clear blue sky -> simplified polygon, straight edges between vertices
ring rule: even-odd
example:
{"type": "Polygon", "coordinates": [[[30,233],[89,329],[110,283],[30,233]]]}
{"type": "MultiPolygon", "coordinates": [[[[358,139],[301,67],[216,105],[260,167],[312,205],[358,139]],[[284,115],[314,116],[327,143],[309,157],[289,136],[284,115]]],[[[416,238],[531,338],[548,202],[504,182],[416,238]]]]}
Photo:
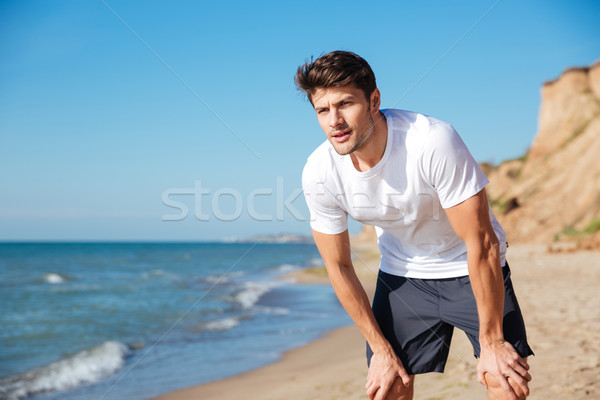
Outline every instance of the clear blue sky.
{"type": "Polygon", "coordinates": [[[376,74],[384,108],[393,107],[422,112],[453,123],[478,161],[498,161],[523,155],[535,135],[542,82],[554,79],[567,67],[591,64],[600,58],[600,4],[596,1],[394,1],[387,2],[343,1],[264,2],[120,1],[15,1],[0,2],[0,240],[205,240],[284,232],[309,233],[308,214],[302,195],[295,199],[305,158],[324,138],[308,102],[295,90],[292,79],[297,66],[311,56],[337,49],[353,50],[369,61],[376,74]],[[172,221],[181,211],[164,203],[163,194],[189,208],[187,219],[172,221]],[[189,194],[197,183],[203,191],[200,197],[189,194]],[[295,208],[302,218],[296,218],[290,208],[295,208]]]}

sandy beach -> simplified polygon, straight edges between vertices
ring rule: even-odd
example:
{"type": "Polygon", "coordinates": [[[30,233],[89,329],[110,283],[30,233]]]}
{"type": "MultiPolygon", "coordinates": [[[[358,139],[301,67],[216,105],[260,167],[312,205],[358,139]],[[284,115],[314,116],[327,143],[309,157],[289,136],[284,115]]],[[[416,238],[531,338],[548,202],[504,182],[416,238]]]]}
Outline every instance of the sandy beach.
{"type": "MultiPolygon", "coordinates": [[[[597,292],[600,281],[600,251],[583,251],[571,253],[549,253],[543,245],[510,245],[507,256],[513,275],[513,281],[527,325],[529,339],[536,356],[530,358],[533,380],[530,385],[532,399],[596,399],[600,394],[600,297],[597,292]]],[[[350,326],[333,331],[321,339],[286,353],[280,361],[242,375],[169,393],[156,398],[163,400],[219,399],[365,399],[364,386],[366,379],[365,342],[357,328],[350,326]]],[[[477,383],[475,372],[476,364],[470,344],[463,333],[457,330],[454,336],[445,373],[420,375],[416,381],[415,399],[486,399],[485,389],[477,383]]],[[[355,267],[368,292],[372,296],[377,270],[377,257],[374,251],[363,247],[354,257],[355,267]]],[[[328,280],[318,268],[295,275],[299,282],[323,282],[328,280]]]]}

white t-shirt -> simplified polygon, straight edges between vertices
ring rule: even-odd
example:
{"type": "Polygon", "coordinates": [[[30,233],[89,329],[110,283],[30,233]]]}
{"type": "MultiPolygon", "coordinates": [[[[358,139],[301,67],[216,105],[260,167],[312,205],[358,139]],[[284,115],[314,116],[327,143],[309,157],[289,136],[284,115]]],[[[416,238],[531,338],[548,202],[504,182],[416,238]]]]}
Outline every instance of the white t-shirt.
{"type": "MultiPolygon", "coordinates": [[[[364,173],[356,170],[349,155],[338,155],[327,140],[309,156],[302,175],[304,193],[310,211],[312,229],[325,234],[339,234],[348,228],[348,215],[365,224],[375,226],[381,255],[380,269],[386,273],[413,278],[438,279],[468,275],[466,245],[455,233],[444,210],[460,203],[481,191],[489,182],[457,133],[451,125],[424,115],[402,110],[382,110],[387,119],[388,137],[383,158],[372,168],[364,173]]],[[[490,209],[490,220],[500,243],[501,265],[505,265],[506,235],[490,209]]]]}

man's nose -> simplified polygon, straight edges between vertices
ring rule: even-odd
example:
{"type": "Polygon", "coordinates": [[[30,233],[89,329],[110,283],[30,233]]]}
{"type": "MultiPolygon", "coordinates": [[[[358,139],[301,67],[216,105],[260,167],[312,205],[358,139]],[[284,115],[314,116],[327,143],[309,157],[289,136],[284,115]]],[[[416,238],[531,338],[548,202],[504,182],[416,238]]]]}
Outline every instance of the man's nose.
{"type": "Polygon", "coordinates": [[[330,124],[329,122],[330,127],[334,128],[343,124],[343,119],[341,115],[338,110],[335,109],[331,109],[329,117],[330,119],[330,124]]]}

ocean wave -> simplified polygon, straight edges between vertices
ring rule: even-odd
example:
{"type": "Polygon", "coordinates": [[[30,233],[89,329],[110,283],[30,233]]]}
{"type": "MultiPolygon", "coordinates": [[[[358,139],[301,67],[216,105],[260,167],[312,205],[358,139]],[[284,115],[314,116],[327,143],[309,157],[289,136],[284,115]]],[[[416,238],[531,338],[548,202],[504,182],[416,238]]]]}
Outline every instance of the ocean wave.
{"type": "Polygon", "coordinates": [[[231,329],[239,325],[241,318],[237,317],[232,317],[230,318],[226,318],[219,320],[211,321],[203,324],[202,327],[204,330],[215,331],[222,331],[231,329]]]}
{"type": "Polygon", "coordinates": [[[153,270],[146,271],[142,273],[141,273],[140,277],[143,279],[161,278],[162,279],[176,280],[180,278],[177,275],[170,273],[163,271],[165,270],[159,269],[151,269],[153,270]]]}
{"type": "Polygon", "coordinates": [[[46,273],[44,276],[44,280],[46,283],[55,284],[59,284],[63,283],[68,280],[66,277],[61,275],[57,273],[46,273]]]}
{"type": "Polygon", "coordinates": [[[240,304],[244,309],[248,309],[255,305],[264,294],[270,291],[273,287],[281,285],[281,283],[272,281],[260,282],[247,281],[243,283],[242,290],[238,292],[232,296],[233,300],[240,304]]]}
{"type": "Polygon", "coordinates": [[[291,313],[291,310],[286,308],[280,307],[274,307],[262,306],[256,308],[256,312],[265,314],[282,315],[286,315],[291,313]]]}
{"type": "Polygon", "coordinates": [[[275,268],[276,271],[283,272],[290,272],[299,269],[299,267],[295,265],[289,264],[283,264],[275,268]]]}
{"type": "Polygon", "coordinates": [[[219,283],[223,283],[228,282],[233,278],[237,278],[246,274],[245,273],[244,271],[235,271],[237,272],[233,272],[219,275],[211,275],[202,279],[201,281],[203,282],[216,284],[219,283]]]}
{"type": "Polygon", "coordinates": [[[67,390],[86,383],[93,383],[112,375],[124,366],[126,356],[131,352],[126,345],[115,341],[108,341],[92,348],[80,351],[69,357],[50,364],[32,369],[23,373],[0,379],[0,398],[8,400],[16,400],[27,396],[44,392],[67,390]]]}

